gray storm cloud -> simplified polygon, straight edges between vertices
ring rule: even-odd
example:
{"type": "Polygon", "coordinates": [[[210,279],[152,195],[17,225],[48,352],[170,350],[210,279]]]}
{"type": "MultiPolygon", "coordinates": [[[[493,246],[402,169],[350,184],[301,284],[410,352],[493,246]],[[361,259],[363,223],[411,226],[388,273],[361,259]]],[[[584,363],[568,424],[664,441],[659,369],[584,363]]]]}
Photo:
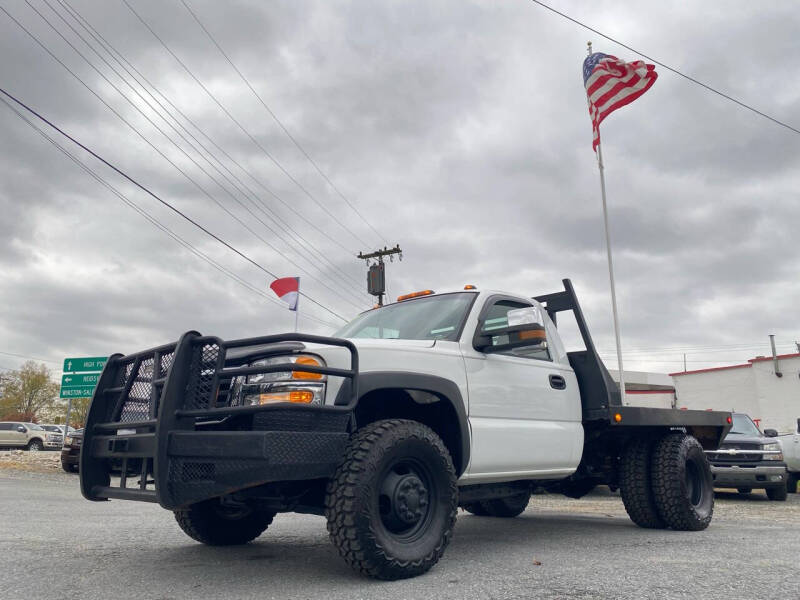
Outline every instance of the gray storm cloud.
{"type": "MultiPolygon", "coordinates": [[[[283,204],[226,159],[221,159],[263,202],[324,255],[325,262],[295,239],[270,233],[173,145],[92,69],[25,3],[5,3],[3,7],[199,185],[276,247],[273,251],[237,223],[123,123],[4,14],[0,13],[0,82],[6,88],[279,276],[300,275],[304,291],[348,319],[370,305],[356,251],[400,242],[406,258],[389,266],[390,293],[472,284],[538,294],[558,289],[561,277],[573,278],[603,354],[613,357],[613,343],[597,175],[580,69],[588,33],[528,2],[319,2],[221,3],[193,1],[189,4],[303,147],[379,231],[380,240],[333,191],[293,145],[178,2],[132,2],[133,7],[260,144],[353,233],[344,230],[301,190],[219,109],[122,2],[68,2],[230,156],[283,200],[283,204]],[[286,255],[309,271],[300,274],[286,255]]],[[[624,346],[632,349],[753,344],[753,350],[696,356],[697,368],[767,352],[766,334],[775,332],[785,351],[800,333],[794,312],[798,297],[798,136],[660,69],[659,81],[644,97],[609,118],[602,127],[624,346]]],[[[172,339],[188,328],[229,337],[291,329],[289,312],[227,278],[163,234],[75,166],[2,105],[0,173],[0,351],[54,358],[132,350],[172,339]]],[[[558,8],[788,122],[800,113],[800,83],[792,75],[800,18],[790,6],[729,2],[725,10],[677,2],[636,4],[563,2],[558,8]]],[[[266,293],[269,277],[213,242],[79,150],[70,149],[117,188],[211,257],[266,293]]],[[[53,9],[78,28],[60,1],[30,1],[121,90],[131,92],[67,27],[53,9]]],[[[678,371],[680,353],[631,354],[627,368],[678,371]]],[[[632,60],[630,52],[594,36],[594,49],[632,60]]],[[[341,321],[301,300],[301,310],[333,324],[341,321]]],[[[334,328],[306,320],[304,329],[327,334],[334,328]]],[[[133,103],[181,142],[139,99],[133,103]]],[[[3,355],[1,365],[15,366],[21,360],[3,355]]],[[[229,192],[251,207],[248,200],[225,182],[229,192]]]]}

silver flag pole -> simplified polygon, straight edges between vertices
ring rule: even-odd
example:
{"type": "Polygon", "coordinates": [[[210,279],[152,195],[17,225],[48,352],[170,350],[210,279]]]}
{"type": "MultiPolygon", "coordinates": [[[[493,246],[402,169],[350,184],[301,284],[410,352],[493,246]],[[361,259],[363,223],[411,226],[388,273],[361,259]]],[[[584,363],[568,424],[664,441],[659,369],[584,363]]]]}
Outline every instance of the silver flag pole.
{"type": "MultiPolygon", "coordinates": [[[[622,358],[618,312],[617,307],[612,255],[610,233],[607,209],[606,190],[604,174],[604,165],[602,157],[601,143],[599,141],[599,126],[598,128],[598,143],[596,153],[600,177],[602,202],[604,224],[610,285],[612,305],[612,309],[618,365],[620,395],[622,404],[626,405],[626,396],[624,370],[622,358]]],[[[592,44],[588,41],[588,54],[592,55],[592,44]]]]}
{"type": "Polygon", "coordinates": [[[600,177],[603,214],[606,242],[608,264],[611,294],[613,318],[619,374],[619,384],[622,405],[626,405],[626,400],[625,381],[621,349],[620,332],[615,287],[612,254],[607,208],[605,180],[604,177],[604,166],[602,156],[601,144],[598,142],[597,151],[597,158],[600,177]]]}

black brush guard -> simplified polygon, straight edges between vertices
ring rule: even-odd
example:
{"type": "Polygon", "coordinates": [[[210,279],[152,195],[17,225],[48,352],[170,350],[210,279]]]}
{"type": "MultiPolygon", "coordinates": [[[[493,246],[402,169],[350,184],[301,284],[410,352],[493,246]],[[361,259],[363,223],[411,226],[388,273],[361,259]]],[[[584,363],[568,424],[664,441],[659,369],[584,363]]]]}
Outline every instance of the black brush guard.
{"type": "Polygon", "coordinates": [[[116,354],[109,357],[94,393],[86,423],[80,462],[81,493],[89,500],[124,499],[155,502],[168,509],[176,509],[200,501],[272,481],[301,480],[329,477],[336,467],[348,442],[352,411],[358,396],[358,354],[355,345],[343,339],[300,334],[284,334],[229,341],[188,331],[177,342],[126,356],[116,354]],[[231,381],[237,376],[288,371],[312,372],[345,379],[343,386],[349,382],[350,399],[347,404],[334,406],[283,403],[259,406],[232,406],[231,381]],[[350,351],[350,369],[288,364],[261,366],[225,366],[229,349],[261,346],[280,342],[303,342],[344,347],[350,351]],[[235,423],[238,415],[252,415],[253,427],[226,429],[226,422],[235,423]],[[112,485],[112,471],[120,470],[119,485],[112,485]]]}

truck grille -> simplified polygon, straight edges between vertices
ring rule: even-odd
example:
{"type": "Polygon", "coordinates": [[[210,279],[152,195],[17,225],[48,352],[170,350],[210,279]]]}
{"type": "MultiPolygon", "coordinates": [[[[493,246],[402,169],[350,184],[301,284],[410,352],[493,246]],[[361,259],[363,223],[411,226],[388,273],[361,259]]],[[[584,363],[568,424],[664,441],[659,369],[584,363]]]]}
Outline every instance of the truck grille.
{"type": "Polygon", "coordinates": [[[749,450],[761,451],[761,445],[754,443],[732,443],[730,444],[722,444],[719,450],[723,452],[708,452],[708,458],[716,462],[725,463],[759,462],[764,459],[760,452],[750,453],[745,452],[749,450]],[[727,450],[738,450],[740,453],[732,454],[726,453],[727,450]]]}

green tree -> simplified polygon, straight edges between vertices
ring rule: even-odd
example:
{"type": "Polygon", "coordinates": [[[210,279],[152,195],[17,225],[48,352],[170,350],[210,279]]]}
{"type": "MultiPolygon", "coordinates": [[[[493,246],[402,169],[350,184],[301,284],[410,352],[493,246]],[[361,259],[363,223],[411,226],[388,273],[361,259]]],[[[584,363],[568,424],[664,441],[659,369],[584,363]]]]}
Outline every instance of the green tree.
{"type": "MultiPolygon", "coordinates": [[[[73,398],[71,402],[70,417],[70,426],[76,428],[82,428],[85,424],[91,402],[91,398],[73,398]]],[[[66,420],[67,405],[67,401],[62,401],[53,412],[53,422],[60,424],[66,420]]]]}
{"type": "Polygon", "coordinates": [[[51,373],[46,365],[28,361],[20,369],[4,374],[0,388],[0,418],[6,419],[11,417],[29,420],[35,419],[40,411],[45,410],[53,406],[57,399],[59,391],[59,384],[51,380],[51,373]]]}

